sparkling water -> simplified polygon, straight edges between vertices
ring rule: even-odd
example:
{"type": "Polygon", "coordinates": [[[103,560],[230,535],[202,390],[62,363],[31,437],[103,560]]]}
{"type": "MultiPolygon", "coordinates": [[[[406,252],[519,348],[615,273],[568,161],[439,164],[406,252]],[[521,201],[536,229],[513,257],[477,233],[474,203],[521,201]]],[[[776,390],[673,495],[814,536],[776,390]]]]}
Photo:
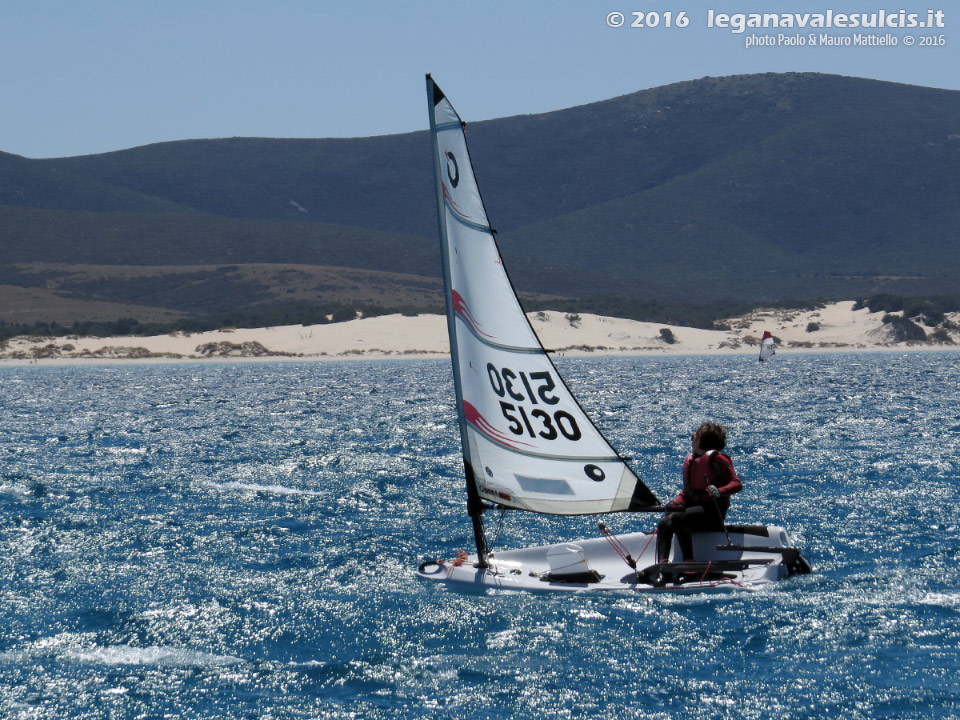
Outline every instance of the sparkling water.
{"type": "MultiPolygon", "coordinates": [[[[461,591],[414,577],[421,560],[472,551],[448,361],[0,367],[0,718],[822,718],[960,718],[960,363],[960,353],[794,355],[784,352],[763,365],[748,356],[559,360],[561,371],[599,427],[662,500],[675,495],[691,430],[704,419],[724,423],[744,491],[734,498],[728,521],[784,524],[815,570],[758,592],[711,595],[567,594],[461,591]]],[[[495,549],[597,536],[596,517],[552,518],[521,513],[487,514],[495,549]]],[[[653,528],[656,516],[619,514],[601,518],[618,533],[653,528]]]]}

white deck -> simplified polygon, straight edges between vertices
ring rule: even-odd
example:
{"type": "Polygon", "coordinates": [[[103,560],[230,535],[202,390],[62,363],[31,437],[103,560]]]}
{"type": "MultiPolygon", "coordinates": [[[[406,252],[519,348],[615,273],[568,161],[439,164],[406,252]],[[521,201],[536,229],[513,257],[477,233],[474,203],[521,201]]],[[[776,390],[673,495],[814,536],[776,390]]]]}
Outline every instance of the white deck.
{"type": "MultiPolygon", "coordinates": [[[[693,592],[756,589],[787,577],[794,572],[780,552],[764,552],[758,548],[792,548],[791,541],[782,527],[766,526],[767,535],[733,531],[728,534],[731,544],[755,547],[759,550],[717,550],[718,546],[728,546],[728,536],[721,532],[693,534],[694,561],[706,562],[751,560],[757,563],[738,570],[721,569],[723,578],[709,568],[686,573],[681,580],[658,587],[641,579],[617,552],[606,538],[600,537],[566,543],[490,553],[488,569],[477,568],[475,554],[460,560],[429,561],[423,564],[418,572],[420,578],[467,586],[536,591],[556,591],[591,592],[609,590],[629,590],[639,592],[693,592]],[[582,551],[587,564],[580,569],[594,571],[603,577],[597,582],[565,582],[546,578],[552,571],[547,555],[551,549],[567,550],[566,546],[575,546],[582,551]]],[[[656,535],[651,533],[633,533],[617,537],[636,561],[638,571],[655,564],[656,535]]],[[[679,549],[675,539],[672,558],[679,558],[679,549]]]]}

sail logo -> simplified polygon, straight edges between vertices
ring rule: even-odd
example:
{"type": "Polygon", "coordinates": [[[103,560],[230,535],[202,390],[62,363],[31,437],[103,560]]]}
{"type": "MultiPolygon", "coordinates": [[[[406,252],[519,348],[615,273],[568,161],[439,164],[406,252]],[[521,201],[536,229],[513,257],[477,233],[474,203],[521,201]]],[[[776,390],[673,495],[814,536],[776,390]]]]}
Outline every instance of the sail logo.
{"type": "MultiPolygon", "coordinates": [[[[457,189],[461,178],[459,168],[459,164],[453,151],[447,150],[444,154],[446,161],[446,173],[449,181],[449,185],[455,190],[457,189]]],[[[472,217],[463,211],[453,198],[452,193],[447,182],[442,182],[442,191],[445,202],[455,214],[468,221],[472,221],[472,217]]]]}
{"type": "Polygon", "coordinates": [[[592,480],[596,482],[602,482],[606,477],[604,471],[598,466],[594,464],[588,464],[584,466],[584,473],[592,480]]]}
{"type": "Polygon", "coordinates": [[[458,164],[455,156],[452,151],[447,151],[446,155],[447,159],[447,173],[451,183],[454,188],[458,187],[460,177],[458,164]],[[451,162],[452,164],[453,172],[451,172],[451,162]]]}

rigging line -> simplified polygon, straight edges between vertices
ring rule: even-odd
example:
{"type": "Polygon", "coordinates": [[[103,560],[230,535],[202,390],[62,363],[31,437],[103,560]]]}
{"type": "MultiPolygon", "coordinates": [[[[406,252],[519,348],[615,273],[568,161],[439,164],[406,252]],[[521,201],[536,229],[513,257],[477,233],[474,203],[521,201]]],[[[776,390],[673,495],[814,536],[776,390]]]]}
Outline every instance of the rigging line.
{"type": "Polygon", "coordinates": [[[640,553],[638,557],[642,557],[645,553],[650,544],[657,536],[657,531],[655,530],[649,534],[650,536],[647,541],[640,553]]]}
{"type": "Polygon", "coordinates": [[[636,570],[637,563],[632,557],[624,545],[609,528],[602,522],[598,522],[599,530],[614,550],[627,565],[632,569],[636,570]]]}
{"type": "Polygon", "coordinates": [[[712,495],[710,495],[713,501],[714,506],[720,520],[721,525],[723,528],[725,535],[727,539],[728,545],[733,545],[731,540],[725,524],[725,520],[723,515],[719,508],[719,504],[717,498],[712,495]]]}
{"type": "Polygon", "coordinates": [[[501,512],[497,527],[495,531],[492,539],[489,543],[489,548],[493,548],[496,544],[498,540],[500,534],[505,524],[505,516],[507,511],[507,507],[501,507],[501,512]]]}

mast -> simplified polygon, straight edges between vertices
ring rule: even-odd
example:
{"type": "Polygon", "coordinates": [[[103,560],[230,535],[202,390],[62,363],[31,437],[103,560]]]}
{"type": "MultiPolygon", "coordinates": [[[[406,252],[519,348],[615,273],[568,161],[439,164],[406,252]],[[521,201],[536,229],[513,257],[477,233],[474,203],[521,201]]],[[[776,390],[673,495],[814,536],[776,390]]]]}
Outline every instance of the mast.
{"type": "Polygon", "coordinates": [[[446,225],[443,215],[444,202],[443,196],[434,107],[444,96],[441,90],[436,86],[428,72],[426,76],[426,85],[438,216],[438,223],[441,239],[441,251],[445,306],[455,389],[456,405],[467,492],[467,510],[472,523],[478,558],[477,568],[488,568],[488,549],[482,519],[484,506],[479,494],[472,464],[467,455],[468,440],[466,419],[463,408],[463,392],[459,369],[459,356],[452,294],[453,290],[446,225]]]}

